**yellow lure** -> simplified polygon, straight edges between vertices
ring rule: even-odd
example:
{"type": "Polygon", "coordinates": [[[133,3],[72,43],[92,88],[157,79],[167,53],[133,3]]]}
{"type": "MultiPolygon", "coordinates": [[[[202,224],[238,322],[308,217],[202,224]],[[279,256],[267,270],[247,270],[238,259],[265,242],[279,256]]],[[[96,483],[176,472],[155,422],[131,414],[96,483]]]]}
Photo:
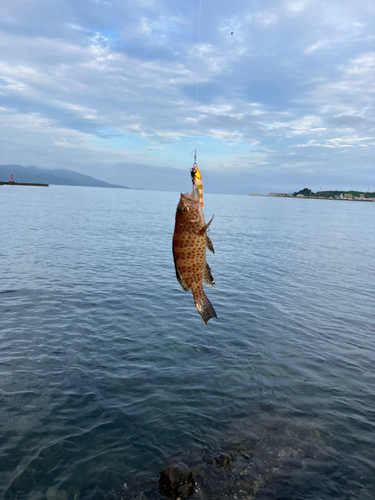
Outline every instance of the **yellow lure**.
{"type": "Polygon", "coordinates": [[[203,209],[204,204],[203,199],[203,187],[201,174],[196,163],[194,163],[193,167],[191,170],[191,174],[192,180],[194,187],[194,191],[195,195],[199,196],[199,200],[203,209]]]}

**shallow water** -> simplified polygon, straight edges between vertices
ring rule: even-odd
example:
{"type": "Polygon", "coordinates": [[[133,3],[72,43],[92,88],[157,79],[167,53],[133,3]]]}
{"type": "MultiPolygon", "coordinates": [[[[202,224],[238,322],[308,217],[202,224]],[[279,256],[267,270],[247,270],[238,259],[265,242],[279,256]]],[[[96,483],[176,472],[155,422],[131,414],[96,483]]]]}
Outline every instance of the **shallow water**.
{"type": "MultiPolygon", "coordinates": [[[[196,463],[201,458],[249,439],[259,461],[267,462],[270,453],[280,458],[271,475],[255,493],[258,499],[373,499],[375,487],[375,287],[375,204],[337,201],[285,199],[205,194],[205,218],[215,214],[210,233],[216,252],[207,256],[217,287],[205,290],[219,317],[204,325],[189,294],[183,292],[175,277],[171,245],[178,194],[154,192],[54,186],[39,188],[2,186],[0,192],[1,245],[0,254],[0,495],[7,499],[41,499],[56,500],[103,499],[111,490],[129,499],[143,490],[148,498],[159,498],[157,480],[161,469],[177,458],[196,463]]],[[[234,498],[223,484],[221,496],[208,472],[206,482],[212,486],[205,498],[234,498]]],[[[251,498],[238,489],[237,498],[251,498]]]]}

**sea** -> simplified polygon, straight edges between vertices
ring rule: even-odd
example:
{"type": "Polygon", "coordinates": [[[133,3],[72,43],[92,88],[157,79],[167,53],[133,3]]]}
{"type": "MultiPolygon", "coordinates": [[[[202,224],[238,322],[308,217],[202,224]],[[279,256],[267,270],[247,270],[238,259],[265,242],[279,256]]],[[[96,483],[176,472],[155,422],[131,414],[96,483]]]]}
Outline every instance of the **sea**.
{"type": "Polygon", "coordinates": [[[158,481],[163,468],[183,462],[193,473],[196,485],[191,499],[280,500],[374,500],[375,489],[375,203],[205,194],[205,220],[214,215],[209,234],[216,252],[207,256],[216,285],[205,290],[219,317],[206,325],[197,311],[190,292],[185,293],[176,280],[171,245],[179,193],[133,190],[58,186],[42,187],[0,186],[0,498],[7,500],[77,500],[164,499],[158,481]]]}

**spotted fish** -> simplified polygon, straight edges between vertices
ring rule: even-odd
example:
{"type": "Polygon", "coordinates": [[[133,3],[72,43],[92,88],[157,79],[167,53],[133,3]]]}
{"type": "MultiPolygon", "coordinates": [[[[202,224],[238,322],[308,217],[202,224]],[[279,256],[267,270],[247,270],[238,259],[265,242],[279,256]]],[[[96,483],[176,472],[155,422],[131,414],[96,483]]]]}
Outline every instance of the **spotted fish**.
{"type": "Polygon", "coordinates": [[[192,291],[195,304],[203,320],[207,323],[213,318],[217,316],[215,311],[205,294],[203,288],[203,282],[209,286],[214,286],[215,284],[210,268],[206,262],[206,248],[214,252],[213,244],[206,233],[214,217],[206,225],[199,197],[194,197],[194,191],[190,194],[181,194],[180,200],[177,206],[175,228],[173,238],[173,253],[177,280],[185,291],[192,291]]]}

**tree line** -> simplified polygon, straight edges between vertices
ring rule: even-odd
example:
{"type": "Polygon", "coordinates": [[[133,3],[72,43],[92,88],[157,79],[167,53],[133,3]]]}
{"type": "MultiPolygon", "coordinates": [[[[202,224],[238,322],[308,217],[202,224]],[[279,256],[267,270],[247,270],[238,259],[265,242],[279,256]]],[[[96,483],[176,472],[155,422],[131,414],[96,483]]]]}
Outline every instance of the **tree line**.
{"type": "Polygon", "coordinates": [[[353,190],[347,191],[332,190],[324,191],[319,191],[314,193],[311,189],[305,188],[297,192],[294,192],[293,195],[296,196],[300,194],[306,197],[321,197],[332,198],[339,195],[344,194],[351,194],[355,197],[360,197],[361,194],[363,194],[365,198],[371,198],[375,197],[375,192],[362,192],[353,190]]]}

